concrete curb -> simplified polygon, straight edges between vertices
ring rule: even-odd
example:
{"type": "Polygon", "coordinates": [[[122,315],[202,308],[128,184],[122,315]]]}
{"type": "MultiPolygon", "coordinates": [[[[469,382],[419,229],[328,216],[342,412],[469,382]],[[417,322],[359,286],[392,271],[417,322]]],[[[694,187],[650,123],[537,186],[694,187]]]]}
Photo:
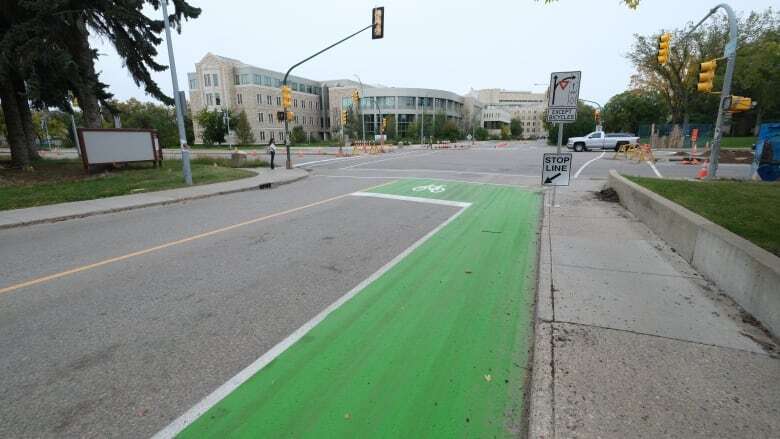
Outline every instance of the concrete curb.
{"type": "MultiPolygon", "coordinates": [[[[269,189],[302,180],[308,176],[308,171],[296,169],[292,171],[297,175],[280,180],[268,180],[266,174],[232,181],[215,183],[187,188],[181,188],[138,194],[50,205],[16,210],[0,211],[0,230],[45,223],[50,223],[86,217],[177,203],[216,196],[261,189],[269,189]],[[44,209],[52,212],[40,214],[38,218],[4,221],[3,216],[23,216],[32,209],[44,209]],[[132,197],[139,198],[137,202],[132,201],[124,205],[116,207],[110,207],[90,206],[89,204],[122,199],[126,200],[132,197]],[[180,192],[188,189],[195,193],[187,195],[171,195],[171,193],[180,192]],[[235,187],[221,188],[231,185],[235,187]]],[[[254,168],[246,169],[257,172],[254,168]]]]}
{"type": "Polygon", "coordinates": [[[619,175],[614,169],[609,172],[608,185],[618,193],[621,204],[629,210],[678,252],[684,259],[738,303],[743,308],[766,326],[773,335],[780,336],[780,258],[701,216],[619,175]]]}
{"type": "Polygon", "coordinates": [[[527,432],[526,437],[535,438],[554,438],[554,402],[552,330],[553,313],[551,292],[552,288],[550,274],[549,217],[546,213],[549,192],[545,192],[542,202],[542,215],[538,229],[539,239],[537,265],[537,285],[534,310],[533,344],[529,361],[531,367],[529,383],[526,387],[527,432]]]}

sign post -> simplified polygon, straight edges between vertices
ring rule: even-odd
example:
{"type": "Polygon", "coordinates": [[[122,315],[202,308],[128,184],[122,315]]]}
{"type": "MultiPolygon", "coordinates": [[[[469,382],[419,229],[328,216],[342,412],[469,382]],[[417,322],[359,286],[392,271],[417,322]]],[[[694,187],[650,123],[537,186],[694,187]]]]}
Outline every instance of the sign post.
{"type": "Polygon", "coordinates": [[[561,153],[563,138],[564,124],[576,122],[581,76],[581,71],[570,71],[566,72],[551,72],[548,100],[547,122],[558,124],[558,138],[556,154],[544,154],[542,168],[542,186],[553,186],[552,206],[557,207],[555,200],[558,186],[568,186],[572,157],[571,153],[561,153]]]}

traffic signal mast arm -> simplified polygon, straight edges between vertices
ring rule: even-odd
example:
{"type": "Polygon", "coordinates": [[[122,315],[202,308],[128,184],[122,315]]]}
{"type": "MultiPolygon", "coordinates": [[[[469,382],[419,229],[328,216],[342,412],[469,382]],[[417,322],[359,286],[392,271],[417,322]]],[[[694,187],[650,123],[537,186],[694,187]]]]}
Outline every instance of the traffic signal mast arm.
{"type": "MultiPolygon", "coordinates": [[[[372,23],[369,25],[330,45],[293,65],[288,69],[284,76],[282,83],[284,92],[286,86],[289,91],[288,82],[288,78],[292,70],[315,57],[357,35],[369,29],[376,28],[372,36],[375,39],[383,37],[384,23],[383,24],[384,8],[381,8],[381,11],[378,15],[376,11],[372,11],[372,23]],[[376,19],[381,20],[380,26],[376,26],[376,19]],[[381,29],[380,33],[376,32],[381,29]]],[[[289,136],[288,117],[285,117],[285,134],[286,156],[287,156],[286,165],[288,169],[292,168],[291,154],[289,146],[289,136]]],[[[289,107],[285,107],[284,109],[287,113],[289,107]]],[[[289,112],[286,116],[290,116],[289,112]]]]}

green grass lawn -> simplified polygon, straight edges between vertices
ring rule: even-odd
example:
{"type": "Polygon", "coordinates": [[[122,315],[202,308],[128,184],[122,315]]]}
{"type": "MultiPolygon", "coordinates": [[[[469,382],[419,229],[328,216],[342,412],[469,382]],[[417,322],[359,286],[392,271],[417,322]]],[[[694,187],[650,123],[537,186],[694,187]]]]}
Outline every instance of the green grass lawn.
{"type": "MultiPolygon", "coordinates": [[[[291,144],[290,147],[329,147],[327,146],[336,147],[340,145],[334,141],[317,141],[319,142],[291,144]]],[[[215,145],[199,144],[195,144],[190,146],[193,149],[218,149],[227,150],[231,148],[231,146],[227,144],[215,145]]],[[[269,146],[266,144],[254,144],[252,145],[239,145],[236,147],[240,150],[265,150],[269,146]]],[[[285,146],[283,142],[276,144],[277,148],[281,148],[285,146]]],[[[169,149],[177,149],[177,147],[173,147],[169,149]]]]}
{"type": "MultiPolygon", "coordinates": [[[[721,141],[721,148],[751,148],[753,144],[757,141],[757,138],[752,136],[744,136],[740,137],[723,137],[721,141]]],[[[700,138],[697,142],[698,147],[700,148],[704,147],[705,143],[713,140],[710,138],[700,138]]],[[[644,137],[639,139],[639,143],[644,144],[650,144],[650,137],[644,137]]]]}
{"type": "Polygon", "coordinates": [[[729,180],[695,182],[691,181],[671,180],[625,176],[633,181],[697,213],[769,251],[780,256],[780,191],[780,183],[739,181],[729,180]]]}
{"type": "Polygon", "coordinates": [[[721,148],[751,148],[753,144],[755,144],[757,140],[757,137],[749,136],[744,137],[726,137],[722,138],[721,143],[721,148]]]}
{"type": "MultiPolygon", "coordinates": [[[[66,202],[87,200],[122,195],[148,192],[183,187],[181,161],[168,160],[164,161],[161,168],[155,168],[150,164],[133,164],[126,167],[88,175],[84,172],[82,162],[75,160],[41,160],[34,163],[34,171],[28,171],[0,168],[0,210],[24,208],[66,202]]],[[[254,176],[254,172],[229,167],[229,160],[195,159],[191,163],[194,184],[198,185],[239,179],[254,176]]],[[[261,166],[265,162],[258,162],[253,165],[261,166]]]]}

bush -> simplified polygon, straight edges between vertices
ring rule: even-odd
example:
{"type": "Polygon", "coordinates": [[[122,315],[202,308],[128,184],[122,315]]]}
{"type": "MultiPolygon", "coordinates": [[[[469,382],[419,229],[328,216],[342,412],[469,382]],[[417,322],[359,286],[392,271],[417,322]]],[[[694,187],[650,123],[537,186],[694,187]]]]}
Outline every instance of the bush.
{"type": "Polygon", "coordinates": [[[488,139],[489,137],[488,131],[484,128],[480,127],[474,130],[474,136],[476,140],[483,141],[488,139]]]}
{"type": "Polygon", "coordinates": [[[290,134],[290,140],[292,144],[298,144],[306,142],[306,134],[301,126],[295,126],[292,130],[290,134]]]}

